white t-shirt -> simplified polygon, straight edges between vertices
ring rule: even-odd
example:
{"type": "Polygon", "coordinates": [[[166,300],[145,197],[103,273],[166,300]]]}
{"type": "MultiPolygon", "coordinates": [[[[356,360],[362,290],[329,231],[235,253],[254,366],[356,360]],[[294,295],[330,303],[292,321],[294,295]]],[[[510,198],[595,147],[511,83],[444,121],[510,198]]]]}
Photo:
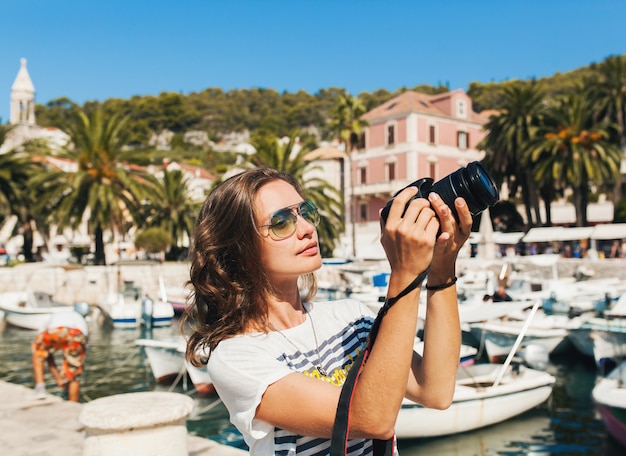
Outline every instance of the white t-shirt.
{"type": "Polygon", "coordinates": [[[86,337],[88,334],[88,329],[87,324],[83,316],[77,312],[71,309],[53,312],[38,331],[42,332],[49,329],[53,329],[58,327],[73,328],[78,328],[86,337]]]}
{"type": "MultiPolygon", "coordinates": [[[[271,384],[295,371],[340,386],[344,383],[348,371],[354,360],[365,346],[368,333],[375,318],[373,311],[365,305],[356,300],[347,299],[335,301],[306,303],[307,319],[303,324],[278,332],[245,334],[221,341],[211,355],[207,367],[217,392],[229,411],[231,421],[243,435],[252,455],[325,455],[329,453],[330,439],[303,437],[272,426],[255,418],[255,412],[267,387],[271,384]],[[321,360],[321,365],[328,373],[328,377],[323,377],[317,372],[318,356],[310,319],[314,322],[321,360]]],[[[354,439],[349,442],[350,455],[371,454],[372,441],[368,439],[354,439]]]]}

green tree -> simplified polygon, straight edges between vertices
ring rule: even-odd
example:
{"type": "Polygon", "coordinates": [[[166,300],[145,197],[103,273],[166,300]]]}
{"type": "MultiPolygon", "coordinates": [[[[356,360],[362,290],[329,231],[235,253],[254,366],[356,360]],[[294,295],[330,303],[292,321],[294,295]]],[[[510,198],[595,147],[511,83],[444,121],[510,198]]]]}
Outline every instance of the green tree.
{"type": "Polygon", "coordinates": [[[251,142],[258,152],[250,157],[250,163],[255,166],[265,166],[289,173],[302,183],[306,199],[313,201],[319,209],[321,220],[317,230],[322,256],[328,257],[332,256],[344,227],[343,218],[343,202],[341,193],[321,176],[321,168],[311,161],[310,152],[316,147],[313,142],[304,143],[296,152],[296,146],[298,142],[298,132],[294,130],[285,143],[268,134],[258,133],[251,138],[251,142]]]}
{"type": "Polygon", "coordinates": [[[530,142],[522,165],[533,164],[524,168],[532,168],[533,175],[540,183],[548,182],[559,187],[572,189],[576,216],[576,226],[587,226],[587,208],[591,186],[614,185],[619,174],[622,155],[621,149],[611,142],[609,133],[605,128],[605,123],[595,123],[590,99],[584,92],[580,91],[555,100],[550,106],[546,114],[545,120],[535,139],[530,142]]]}
{"type": "Polygon", "coordinates": [[[54,220],[59,227],[77,229],[86,217],[95,242],[95,264],[106,264],[104,248],[104,233],[106,229],[114,233],[124,233],[129,220],[137,222],[140,214],[140,202],[150,194],[150,180],[145,173],[127,165],[133,153],[124,151],[122,147],[126,142],[127,133],[125,129],[127,118],[104,114],[100,106],[88,114],[83,109],[72,113],[62,128],[71,136],[71,145],[59,155],[76,163],[78,169],[68,172],[52,169],[38,177],[34,183],[41,193],[41,197],[38,207],[48,219],[54,220]]]}
{"type": "MultiPolygon", "coordinates": [[[[594,71],[586,85],[589,89],[592,102],[597,118],[612,126],[611,131],[612,141],[623,149],[626,145],[626,57],[616,56],[610,56],[600,64],[590,66],[594,71]]],[[[613,202],[616,206],[622,198],[623,193],[623,178],[620,174],[612,195],[613,202]]]]}
{"type": "Polygon", "coordinates": [[[171,247],[166,255],[166,259],[176,259],[184,249],[184,245],[191,237],[195,224],[200,204],[191,199],[188,182],[183,172],[179,169],[169,170],[164,168],[162,178],[154,181],[154,195],[145,201],[143,208],[145,214],[146,226],[162,228],[171,238],[171,247]]]}
{"type": "Polygon", "coordinates": [[[520,190],[525,208],[528,225],[533,226],[541,222],[536,188],[532,179],[530,168],[520,166],[525,148],[534,135],[540,121],[544,94],[539,83],[533,81],[529,82],[506,85],[503,95],[504,99],[503,108],[498,114],[491,116],[485,127],[488,132],[477,148],[485,150],[486,154],[483,161],[486,167],[492,171],[493,176],[500,186],[504,181],[508,185],[512,195],[516,195],[520,190]]]}
{"type": "Polygon", "coordinates": [[[161,227],[151,227],[137,233],[134,243],[138,249],[144,249],[147,254],[155,254],[167,251],[171,246],[173,242],[173,239],[170,233],[165,229],[161,227]]]}
{"type": "Polygon", "coordinates": [[[623,147],[626,143],[626,57],[618,56],[611,56],[598,65],[592,65],[592,69],[595,70],[591,79],[586,85],[590,90],[590,96],[594,107],[594,111],[598,113],[598,118],[615,127],[616,139],[618,144],[623,147]]]}
{"type": "MultiPolygon", "coordinates": [[[[32,156],[24,150],[13,150],[0,155],[0,213],[5,220],[7,216],[13,215],[17,217],[17,226],[21,232],[23,239],[22,252],[26,262],[34,262],[35,258],[32,252],[36,222],[32,209],[33,205],[34,193],[29,183],[32,178],[40,169],[39,164],[33,161],[32,156]]],[[[0,146],[3,142],[2,137],[6,128],[0,126],[0,146]]]]}

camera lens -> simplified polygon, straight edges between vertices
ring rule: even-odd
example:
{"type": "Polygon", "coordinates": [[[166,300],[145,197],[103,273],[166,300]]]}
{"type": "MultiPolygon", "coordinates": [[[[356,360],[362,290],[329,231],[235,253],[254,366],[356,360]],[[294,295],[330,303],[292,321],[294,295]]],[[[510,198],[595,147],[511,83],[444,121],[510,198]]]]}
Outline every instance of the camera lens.
{"type": "Polygon", "coordinates": [[[466,168],[462,168],[447,176],[434,184],[430,191],[437,192],[456,215],[454,200],[458,197],[463,197],[468,205],[469,210],[473,215],[477,215],[488,207],[493,205],[499,200],[499,193],[493,180],[480,162],[471,162],[466,168]]]}

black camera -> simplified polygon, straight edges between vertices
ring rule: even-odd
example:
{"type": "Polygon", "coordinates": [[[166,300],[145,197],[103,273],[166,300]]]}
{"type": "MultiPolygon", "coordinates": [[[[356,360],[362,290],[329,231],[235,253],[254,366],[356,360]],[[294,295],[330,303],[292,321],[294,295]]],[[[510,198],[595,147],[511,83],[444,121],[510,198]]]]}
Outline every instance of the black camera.
{"type": "MultiPolygon", "coordinates": [[[[410,200],[405,209],[414,198],[426,198],[430,192],[435,192],[441,197],[451,210],[458,220],[458,215],[453,201],[458,197],[464,198],[472,215],[477,215],[488,207],[496,204],[499,199],[499,193],[494,181],[480,162],[475,161],[468,164],[466,168],[461,168],[433,184],[433,178],[421,178],[395,193],[394,197],[404,189],[413,186],[418,188],[418,193],[410,200]]],[[[393,198],[383,207],[381,214],[382,221],[386,222],[393,198]]]]}

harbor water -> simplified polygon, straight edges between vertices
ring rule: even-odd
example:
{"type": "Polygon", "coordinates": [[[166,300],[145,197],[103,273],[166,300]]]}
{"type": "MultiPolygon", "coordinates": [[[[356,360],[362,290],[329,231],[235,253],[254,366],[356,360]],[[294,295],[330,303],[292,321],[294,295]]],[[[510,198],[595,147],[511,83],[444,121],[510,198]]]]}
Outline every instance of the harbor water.
{"type": "MultiPolygon", "coordinates": [[[[626,450],[608,436],[594,408],[590,393],[598,377],[594,361],[580,356],[573,350],[551,360],[547,370],[557,378],[552,395],[546,403],[518,417],[490,427],[457,435],[429,439],[403,440],[399,442],[400,453],[405,456],[422,455],[448,455],[463,456],[486,455],[579,455],[616,456],[626,454],[626,450]]],[[[190,395],[196,401],[196,408],[187,422],[189,433],[244,448],[240,435],[229,422],[227,412],[216,395],[198,396],[193,390],[193,385],[184,379],[174,385],[156,385],[141,348],[135,345],[134,340],[144,337],[163,338],[171,336],[178,330],[177,322],[170,328],[155,328],[149,334],[141,329],[105,329],[92,324],[80,402],[87,402],[100,397],[127,392],[171,390],[190,395]]],[[[30,359],[30,344],[35,332],[4,326],[0,332],[0,380],[33,387],[33,377],[30,359]]],[[[62,394],[47,373],[47,386],[50,393],[58,395],[62,394]]]]}
{"type": "MultiPolygon", "coordinates": [[[[626,450],[609,437],[592,402],[591,391],[598,378],[598,373],[593,359],[583,357],[573,348],[551,359],[547,369],[556,379],[552,395],[544,404],[520,416],[499,424],[471,432],[437,438],[399,441],[399,451],[404,456],[425,455],[475,456],[500,455],[565,455],[626,456],[626,450]]],[[[190,381],[185,378],[173,385],[156,385],[141,347],[135,345],[135,340],[141,338],[163,339],[178,334],[178,321],[168,328],[156,328],[147,333],[144,329],[108,329],[97,325],[95,321],[90,321],[90,338],[81,391],[81,402],[85,403],[98,398],[121,393],[145,391],[173,391],[190,395],[197,405],[187,421],[189,433],[241,448],[245,447],[240,435],[229,422],[227,411],[216,395],[197,396],[190,381]]],[[[0,324],[0,380],[30,387],[34,386],[30,354],[30,346],[35,332],[0,324]]],[[[85,271],[50,275],[50,282],[62,283],[75,293],[68,299],[75,302],[79,297],[93,303],[119,272],[94,267],[85,271]]],[[[571,276],[577,267],[583,265],[594,270],[597,277],[618,277],[626,281],[626,259],[589,262],[582,260],[560,260],[558,264],[559,277],[571,276]]],[[[26,274],[14,268],[0,268],[0,290],[23,289],[27,281],[26,274]]],[[[188,273],[185,264],[168,264],[158,272],[170,284],[181,284],[188,273]]],[[[148,289],[155,289],[158,283],[142,283],[157,276],[151,271],[154,267],[134,267],[130,271],[123,271],[123,277],[137,280],[148,289]]],[[[61,392],[47,372],[46,381],[49,393],[61,396],[61,392]]],[[[43,286],[44,282],[38,275],[36,283],[43,286]]]]}

